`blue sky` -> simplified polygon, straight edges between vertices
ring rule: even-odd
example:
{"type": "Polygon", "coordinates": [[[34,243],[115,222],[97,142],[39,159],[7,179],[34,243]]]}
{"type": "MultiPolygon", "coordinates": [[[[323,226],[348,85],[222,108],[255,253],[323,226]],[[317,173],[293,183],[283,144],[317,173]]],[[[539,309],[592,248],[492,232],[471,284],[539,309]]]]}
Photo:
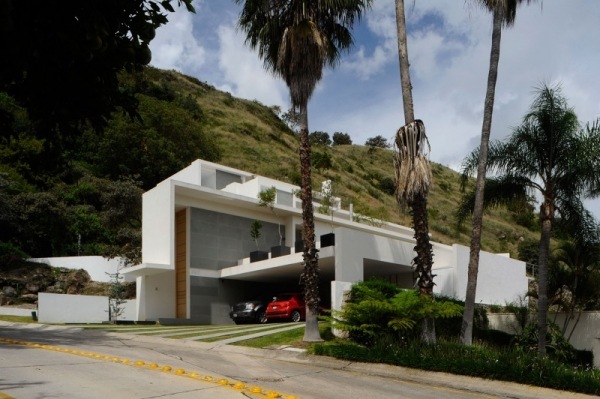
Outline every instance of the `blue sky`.
{"type": "MultiPolygon", "coordinates": [[[[491,15],[475,5],[475,0],[406,0],[409,54],[416,116],[425,122],[431,146],[431,160],[458,170],[464,157],[479,144],[491,39],[491,15]]],[[[597,119],[600,115],[600,2],[596,0],[546,0],[519,7],[514,27],[504,29],[491,139],[500,139],[510,133],[512,127],[519,125],[534,97],[534,88],[544,84],[561,84],[565,95],[583,123],[597,119]]],[[[389,139],[404,122],[398,64],[394,0],[376,0],[354,31],[355,45],[335,69],[326,71],[309,104],[309,127],[311,131],[342,132],[349,133],[355,144],[363,144],[370,137],[381,135],[389,139]]],[[[244,45],[244,36],[235,26],[241,8],[231,0],[195,0],[196,15],[180,10],[169,16],[170,23],[159,29],[151,46],[154,66],[183,72],[239,97],[257,100],[266,105],[279,105],[285,110],[289,108],[287,88],[284,83],[265,72],[257,54],[244,45]]],[[[600,200],[595,200],[588,205],[600,216],[600,200]]]]}

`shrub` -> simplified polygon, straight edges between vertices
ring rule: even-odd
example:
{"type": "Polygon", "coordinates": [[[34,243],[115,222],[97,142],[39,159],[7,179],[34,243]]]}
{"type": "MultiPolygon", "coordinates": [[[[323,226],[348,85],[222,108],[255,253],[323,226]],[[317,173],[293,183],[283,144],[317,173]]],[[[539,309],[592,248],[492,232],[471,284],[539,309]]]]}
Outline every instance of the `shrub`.
{"type": "Polygon", "coordinates": [[[332,144],[329,134],[326,132],[318,131],[316,131],[309,134],[309,140],[312,146],[313,145],[321,145],[328,146],[332,144]]]}
{"type": "MultiPolygon", "coordinates": [[[[558,361],[568,363],[573,363],[577,357],[576,349],[564,338],[560,329],[556,324],[549,321],[546,342],[546,346],[547,354],[552,358],[558,361]]],[[[538,337],[538,328],[537,323],[533,322],[527,325],[521,334],[516,336],[514,342],[515,346],[525,352],[533,353],[537,353],[538,337]]]]}
{"type": "Polygon", "coordinates": [[[385,193],[391,195],[395,195],[396,187],[396,183],[394,178],[389,176],[387,177],[383,177],[379,182],[379,188],[385,193]]]}
{"type": "Polygon", "coordinates": [[[316,344],[313,349],[315,354],[335,357],[355,361],[384,363],[422,369],[508,381],[599,395],[600,391],[600,370],[582,371],[550,359],[540,358],[535,354],[512,349],[499,349],[475,345],[467,346],[456,343],[440,341],[434,345],[427,345],[415,340],[403,346],[377,345],[369,348],[346,342],[339,342],[324,344],[316,344]]]}
{"type": "Polygon", "coordinates": [[[365,145],[371,148],[388,148],[391,146],[390,145],[387,141],[387,139],[380,135],[366,139],[365,145]]]}
{"type": "Polygon", "coordinates": [[[333,145],[351,145],[352,141],[349,134],[340,132],[335,132],[333,135],[333,145]]]}
{"type": "Polygon", "coordinates": [[[325,170],[329,169],[333,167],[332,159],[329,153],[323,152],[313,151],[311,163],[314,168],[318,171],[325,170]]]}
{"type": "Polygon", "coordinates": [[[5,268],[9,268],[20,263],[29,256],[26,254],[19,248],[10,243],[0,242],[0,269],[5,268]]]}
{"type": "Polygon", "coordinates": [[[407,342],[418,336],[418,326],[421,321],[427,318],[435,319],[453,317],[460,315],[462,311],[462,306],[449,301],[434,300],[430,297],[421,295],[415,290],[402,290],[390,283],[382,280],[373,279],[358,283],[353,286],[346,304],[341,312],[334,312],[334,321],[337,329],[348,332],[351,339],[360,344],[371,347],[384,344],[397,344],[407,342]]]}

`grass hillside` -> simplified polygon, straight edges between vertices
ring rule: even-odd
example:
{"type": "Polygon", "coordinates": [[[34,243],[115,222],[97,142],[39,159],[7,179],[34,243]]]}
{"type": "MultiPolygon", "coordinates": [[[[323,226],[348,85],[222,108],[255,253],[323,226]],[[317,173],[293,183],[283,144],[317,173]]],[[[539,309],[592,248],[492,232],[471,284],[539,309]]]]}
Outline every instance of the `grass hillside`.
{"type": "MultiPolygon", "coordinates": [[[[0,111],[10,115],[4,136],[0,136],[0,267],[6,257],[39,257],[84,255],[125,256],[134,263],[139,261],[141,210],[141,193],[199,158],[299,185],[300,181],[298,146],[298,137],[278,116],[279,110],[257,102],[236,98],[194,78],[171,71],[147,68],[140,72],[121,75],[122,89],[134,94],[139,106],[139,118],[132,118],[119,112],[113,114],[101,135],[85,125],[75,134],[65,134],[70,140],[60,140],[61,132],[48,136],[29,121],[26,111],[7,95],[0,93],[0,111]]],[[[394,198],[393,150],[359,145],[313,145],[313,185],[318,192],[324,180],[331,178],[335,195],[341,198],[345,210],[352,203],[356,214],[363,214],[365,223],[371,220],[383,220],[410,226],[410,215],[399,209],[394,198]]],[[[429,200],[430,231],[434,241],[449,244],[456,243],[469,244],[470,228],[468,222],[458,231],[454,216],[460,199],[459,174],[441,165],[433,164],[434,185],[429,200]]],[[[519,225],[514,213],[505,209],[486,213],[482,244],[484,249],[493,252],[508,252],[516,258],[518,244],[522,239],[537,238],[535,233],[519,225]]]]}
{"type": "MultiPolygon", "coordinates": [[[[156,84],[176,91],[180,95],[193,97],[201,109],[207,133],[216,139],[221,152],[219,163],[236,168],[299,185],[298,138],[280,119],[271,108],[258,102],[236,98],[198,80],[170,71],[152,70],[149,76],[156,84]]],[[[352,202],[355,211],[368,217],[410,226],[410,216],[406,210],[400,210],[392,194],[394,174],[391,149],[373,148],[355,144],[353,145],[331,146],[313,145],[313,158],[323,155],[331,160],[330,167],[318,169],[313,167],[313,186],[318,191],[323,180],[332,179],[337,196],[341,197],[344,209],[352,202]]],[[[459,174],[452,170],[439,164],[432,163],[434,183],[429,198],[429,212],[430,230],[433,240],[446,244],[459,243],[469,246],[470,236],[470,222],[466,223],[461,229],[457,229],[454,215],[461,197],[459,174]]],[[[516,258],[518,242],[528,238],[537,238],[538,234],[516,223],[512,212],[503,209],[486,212],[482,240],[483,249],[493,252],[508,252],[516,258]]]]}

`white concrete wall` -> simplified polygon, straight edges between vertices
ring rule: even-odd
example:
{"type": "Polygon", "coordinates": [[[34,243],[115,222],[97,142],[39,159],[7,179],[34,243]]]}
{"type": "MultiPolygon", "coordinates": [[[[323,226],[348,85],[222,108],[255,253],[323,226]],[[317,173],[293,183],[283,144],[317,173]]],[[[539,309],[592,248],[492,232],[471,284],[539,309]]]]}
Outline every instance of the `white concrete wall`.
{"type": "MultiPolygon", "coordinates": [[[[569,341],[576,348],[582,350],[592,350],[595,339],[600,339],[600,311],[590,311],[588,312],[582,312],[581,316],[569,341]]],[[[512,314],[500,313],[487,314],[490,322],[490,328],[492,328],[514,334],[519,332],[512,314]]],[[[557,314],[553,313],[548,313],[548,320],[554,322],[562,328],[566,314],[561,312],[557,314]]],[[[577,313],[574,320],[571,320],[567,328],[566,335],[569,335],[577,319],[577,313]]]]}
{"type": "Polygon", "coordinates": [[[189,166],[181,170],[169,178],[171,180],[183,181],[188,183],[197,185],[201,185],[201,160],[197,160],[192,162],[189,166]]]}
{"type": "MultiPolygon", "coordinates": [[[[515,302],[527,293],[528,287],[528,280],[526,276],[525,263],[505,256],[500,256],[481,250],[480,255],[476,297],[475,302],[477,303],[505,305],[507,303],[515,302]]],[[[465,246],[454,244],[453,247],[455,251],[456,261],[456,298],[464,300],[466,293],[469,257],[469,248],[465,246]]]]}
{"type": "Polygon", "coordinates": [[[433,273],[435,274],[434,281],[435,284],[433,293],[449,297],[456,297],[455,276],[455,268],[448,266],[450,267],[439,268],[435,268],[433,273]]]}
{"type": "Polygon", "coordinates": [[[72,295],[44,293],[38,293],[38,320],[43,323],[101,323],[109,320],[108,307],[108,297],[104,296],[94,296],[72,295]]]}
{"type": "MultiPolygon", "coordinates": [[[[575,319],[570,321],[565,334],[568,337],[576,322],[577,323],[569,341],[575,348],[582,350],[592,350],[595,340],[600,339],[600,311],[587,311],[582,313],[577,322],[578,313],[574,315],[575,319]]],[[[507,332],[511,334],[515,334],[521,332],[516,327],[516,323],[513,315],[505,313],[492,313],[488,315],[491,328],[507,332]]],[[[548,313],[548,320],[554,322],[562,329],[566,315],[563,311],[558,313],[548,313]]],[[[535,314],[530,317],[536,318],[535,314]]]]}
{"type": "Polygon", "coordinates": [[[144,276],[138,279],[143,279],[142,288],[143,292],[138,301],[139,310],[137,320],[156,320],[159,318],[176,318],[176,301],[175,278],[175,271],[148,276],[144,276]]]}
{"type": "Polygon", "coordinates": [[[335,257],[336,280],[350,282],[352,283],[363,280],[364,276],[363,263],[363,259],[372,259],[409,266],[414,255],[413,248],[414,244],[399,240],[367,233],[346,228],[335,228],[336,239],[335,257]]]}
{"type": "Polygon", "coordinates": [[[14,307],[0,307],[0,315],[21,316],[31,316],[33,310],[37,312],[37,309],[16,308],[14,307]]]}
{"type": "MultiPolygon", "coordinates": [[[[104,296],[95,296],[75,295],[44,293],[39,293],[37,314],[39,322],[46,323],[100,323],[109,321],[108,301],[108,297],[104,296]]],[[[130,300],[122,304],[123,312],[118,318],[118,320],[135,320],[136,300],[130,300]]],[[[32,315],[30,309],[28,315],[32,315]]]]}
{"type": "MultiPolygon", "coordinates": [[[[586,312],[582,312],[577,323],[578,314],[574,314],[574,319],[569,322],[567,329],[567,335],[569,334],[577,322],[576,326],[570,338],[570,341],[573,346],[580,349],[592,350],[594,340],[600,338],[600,311],[590,311],[586,312]]],[[[563,326],[566,314],[560,312],[555,319],[553,314],[550,314],[548,320],[556,322],[559,326],[563,326]]]]}
{"type": "Polygon", "coordinates": [[[173,239],[174,235],[174,210],[173,189],[171,179],[160,183],[153,189],[143,194],[142,217],[142,263],[151,263],[173,265],[172,261],[174,257],[173,239]]]}
{"type": "MultiPolygon", "coordinates": [[[[118,271],[120,259],[119,258],[109,259],[99,256],[74,256],[72,257],[33,258],[29,259],[34,262],[43,263],[55,267],[62,267],[74,270],[83,269],[87,271],[93,281],[102,282],[110,282],[111,278],[108,274],[113,274],[118,271]]],[[[131,278],[127,280],[127,276],[125,281],[133,281],[131,278]]]]}

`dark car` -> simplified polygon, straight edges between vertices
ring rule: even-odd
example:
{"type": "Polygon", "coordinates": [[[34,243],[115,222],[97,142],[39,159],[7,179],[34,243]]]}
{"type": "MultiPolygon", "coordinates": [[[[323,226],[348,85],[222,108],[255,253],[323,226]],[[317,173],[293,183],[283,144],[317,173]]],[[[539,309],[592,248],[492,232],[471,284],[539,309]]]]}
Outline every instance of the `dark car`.
{"type": "Polygon", "coordinates": [[[230,317],[236,324],[249,323],[267,323],[266,312],[266,302],[261,300],[250,300],[248,301],[240,302],[232,306],[230,312],[230,317]]]}
{"type": "Polygon", "coordinates": [[[305,319],[305,303],[301,293],[283,293],[281,294],[277,294],[267,306],[266,318],[269,320],[284,319],[288,319],[294,322],[298,322],[305,319]]]}

